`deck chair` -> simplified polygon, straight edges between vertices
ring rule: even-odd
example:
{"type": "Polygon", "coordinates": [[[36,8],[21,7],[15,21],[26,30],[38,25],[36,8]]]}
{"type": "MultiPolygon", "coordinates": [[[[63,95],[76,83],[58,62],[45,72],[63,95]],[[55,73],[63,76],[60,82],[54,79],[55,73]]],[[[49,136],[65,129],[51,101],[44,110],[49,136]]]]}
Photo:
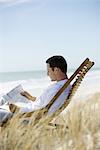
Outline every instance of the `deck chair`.
{"type": "MultiPolygon", "coordinates": [[[[36,117],[35,120],[34,125],[36,125],[40,126],[42,123],[42,125],[45,124],[50,124],[50,123],[53,119],[54,118],[60,114],[67,106],[70,102],[72,98],[76,92],[76,91],[81,83],[83,79],[86,74],[94,64],[94,62],[90,61],[89,58],[86,58],[85,60],[78,68],[68,80],[63,86],[56,94],[52,99],[48,105],[40,111],[38,112],[36,117]],[[49,116],[47,115],[48,113],[48,111],[52,105],[55,101],[60,95],[69,85],[72,81],[73,82],[72,87],[68,96],[66,99],[66,101],[64,103],[56,112],[49,116]]],[[[29,117],[32,121],[32,114],[36,112],[32,112],[30,113],[25,113],[24,115],[20,115],[20,118],[25,118],[29,117]]]]}
{"type": "MultiPolygon", "coordinates": [[[[68,80],[63,86],[56,94],[52,99],[48,105],[38,113],[36,118],[35,120],[35,124],[39,123],[40,125],[43,124],[50,124],[50,123],[53,119],[55,117],[59,115],[67,106],[70,102],[72,98],[76,92],[82,81],[87,72],[89,71],[94,64],[94,62],[90,61],[89,58],[86,58],[85,60],[78,68],[68,80]],[[72,87],[68,96],[66,99],[66,100],[62,106],[54,113],[48,117],[48,111],[52,105],[55,101],[60,95],[69,85],[72,81],[73,82],[72,87]],[[40,118],[45,118],[43,119],[40,118]]],[[[24,117],[28,117],[32,116],[33,112],[29,113],[26,113],[24,117]]]]}

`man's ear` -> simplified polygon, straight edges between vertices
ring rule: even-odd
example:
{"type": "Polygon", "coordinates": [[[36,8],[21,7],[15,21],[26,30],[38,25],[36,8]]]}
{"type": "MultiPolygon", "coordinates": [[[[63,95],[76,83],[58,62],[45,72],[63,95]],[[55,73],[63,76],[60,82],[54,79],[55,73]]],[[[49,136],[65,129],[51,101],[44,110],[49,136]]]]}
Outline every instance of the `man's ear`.
{"type": "Polygon", "coordinates": [[[59,68],[55,67],[54,69],[55,71],[59,71],[59,68]]]}

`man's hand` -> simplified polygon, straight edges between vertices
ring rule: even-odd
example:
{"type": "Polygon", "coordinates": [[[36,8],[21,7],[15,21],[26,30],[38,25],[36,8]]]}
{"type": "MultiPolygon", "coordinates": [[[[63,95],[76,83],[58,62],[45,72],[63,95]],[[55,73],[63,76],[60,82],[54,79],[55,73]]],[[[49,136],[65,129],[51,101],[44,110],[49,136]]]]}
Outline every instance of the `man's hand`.
{"type": "Polygon", "coordinates": [[[24,96],[30,100],[35,101],[36,97],[31,96],[28,92],[25,91],[20,94],[23,96],[24,96]]]}
{"type": "Polygon", "coordinates": [[[9,104],[9,108],[12,113],[13,113],[20,110],[21,109],[17,106],[13,104],[9,104]]]}

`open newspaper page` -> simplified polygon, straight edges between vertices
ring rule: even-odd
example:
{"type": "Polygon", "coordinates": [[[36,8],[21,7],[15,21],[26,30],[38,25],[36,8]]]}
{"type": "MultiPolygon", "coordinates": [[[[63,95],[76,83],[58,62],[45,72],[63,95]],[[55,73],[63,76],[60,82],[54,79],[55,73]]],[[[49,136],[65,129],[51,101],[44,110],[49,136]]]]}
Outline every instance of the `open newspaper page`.
{"type": "Polygon", "coordinates": [[[10,104],[16,104],[17,106],[17,102],[19,104],[23,104],[23,105],[27,103],[31,103],[30,102],[26,97],[21,95],[22,92],[24,92],[23,87],[20,85],[18,85],[18,86],[11,90],[10,92],[3,96],[3,99],[5,99],[7,103],[8,102],[10,104]]]}
{"type": "Polygon", "coordinates": [[[10,111],[9,106],[6,104],[4,104],[0,106],[0,111],[1,109],[4,110],[10,111]]]}

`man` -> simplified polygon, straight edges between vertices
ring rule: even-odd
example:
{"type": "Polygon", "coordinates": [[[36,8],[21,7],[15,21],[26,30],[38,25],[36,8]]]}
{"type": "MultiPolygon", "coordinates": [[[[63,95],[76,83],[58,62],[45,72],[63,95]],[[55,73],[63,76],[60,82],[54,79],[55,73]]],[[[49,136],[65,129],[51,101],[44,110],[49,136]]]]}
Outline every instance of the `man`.
{"type": "MultiPolygon", "coordinates": [[[[65,59],[61,56],[55,55],[57,56],[53,56],[46,60],[47,68],[47,74],[50,78],[52,82],[53,81],[55,82],[49,86],[40,96],[41,97],[37,97],[37,98],[32,96],[27,92],[25,92],[21,93],[21,94],[29,99],[30,99],[30,103],[25,105],[24,106],[20,108],[19,112],[22,113],[30,112],[35,111],[40,109],[45,108],[45,105],[46,107],[55,95],[61,88],[68,79],[67,72],[67,64],[65,59]]],[[[66,99],[68,95],[71,88],[71,85],[69,85],[56,100],[52,105],[49,110],[48,113],[51,114],[53,113],[60,108],[66,99]]]]}
{"type": "MultiPolygon", "coordinates": [[[[29,93],[25,92],[21,94],[25,96],[29,99],[34,100],[36,101],[32,102],[34,101],[30,101],[30,104],[28,104],[22,108],[20,109],[20,113],[24,113],[33,111],[38,110],[44,108],[45,108],[46,104],[47,106],[48,104],[52,99],[55,95],[61,88],[68,79],[67,72],[67,64],[65,59],[61,56],[55,55],[57,56],[50,57],[50,58],[46,60],[47,66],[47,75],[50,77],[51,81],[57,81],[55,82],[51,85],[42,93],[40,97],[36,98],[37,97],[32,97],[29,93]]],[[[66,90],[65,88],[65,91],[61,94],[50,108],[48,112],[50,114],[54,112],[61,107],[64,102],[66,99],[68,95],[71,88],[71,86],[70,84],[66,90]]]]}

